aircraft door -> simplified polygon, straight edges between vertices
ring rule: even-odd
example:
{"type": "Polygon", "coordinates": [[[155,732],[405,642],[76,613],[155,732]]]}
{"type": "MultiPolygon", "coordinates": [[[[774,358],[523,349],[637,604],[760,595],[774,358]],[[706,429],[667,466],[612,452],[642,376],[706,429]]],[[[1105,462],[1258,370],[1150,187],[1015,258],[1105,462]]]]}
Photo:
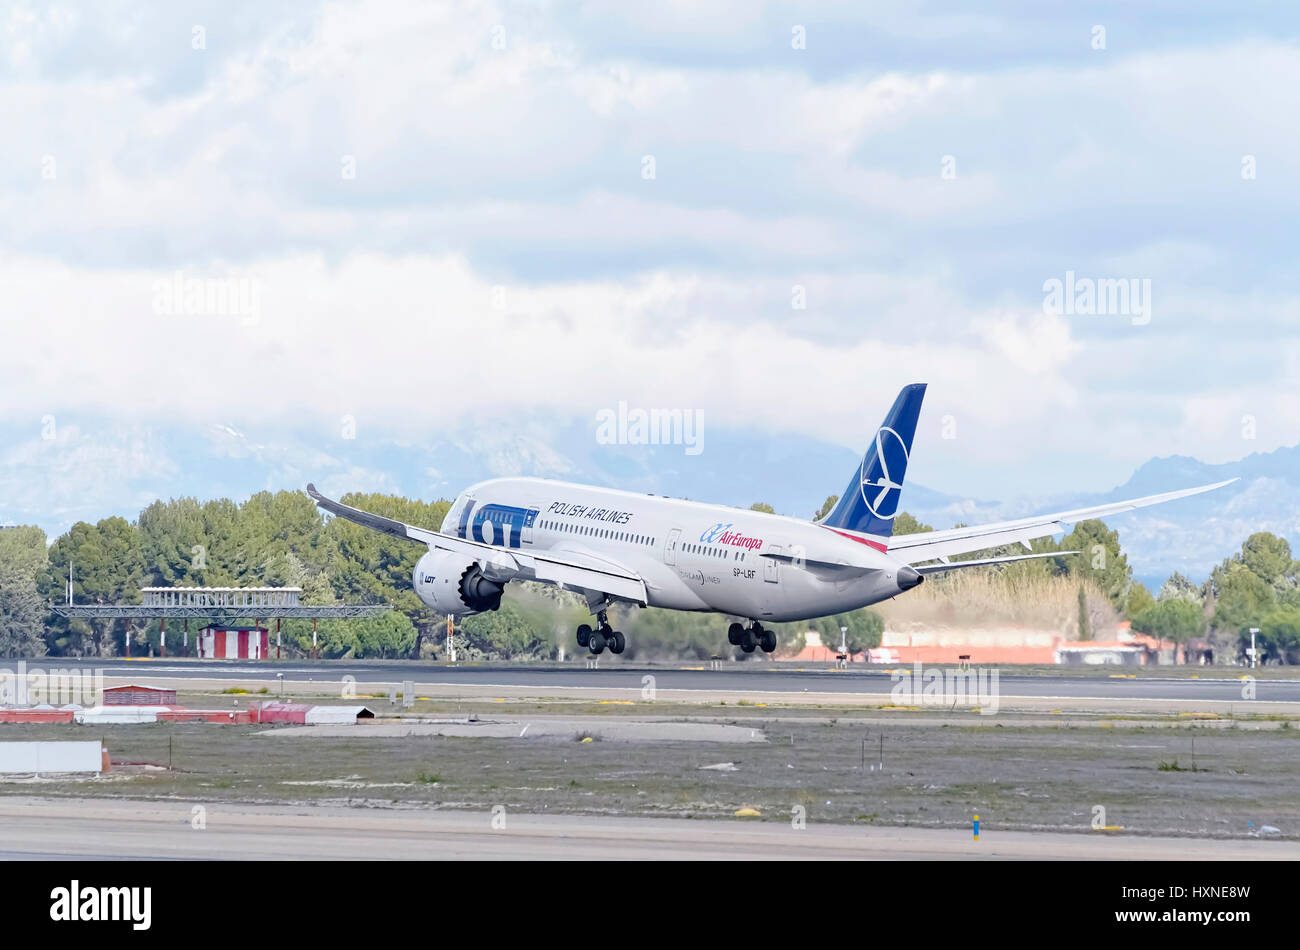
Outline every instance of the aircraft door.
{"type": "Polygon", "coordinates": [[[476,505],[476,499],[471,495],[467,495],[464,500],[464,504],[459,514],[459,519],[456,528],[456,536],[460,538],[465,539],[469,537],[468,530],[471,517],[476,505]]]}
{"type": "MultiPolygon", "coordinates": [[[[773,558],[764,558],[764,581],[770,583],[779,583],[779,562],[773,558]]],[[[771,549],[770,553],[779,555],[783,553],[783,548],[780,546],[775,546],[771,549]]]]}
{"type": "Polygon", "coordinates": [[[530,506],[527,510],[520,532],[520,539],[521,545],[530,545],[534,544],[534,524],[536,519],[540,512],[540,506],[530,506]]]}
{"type": "Polygon", "coordinates": [[[665,565],[674,566],[676,563],[677,549],[681,533],[681,529],[672,529],[666,541],[663,556],[665,565]]]}

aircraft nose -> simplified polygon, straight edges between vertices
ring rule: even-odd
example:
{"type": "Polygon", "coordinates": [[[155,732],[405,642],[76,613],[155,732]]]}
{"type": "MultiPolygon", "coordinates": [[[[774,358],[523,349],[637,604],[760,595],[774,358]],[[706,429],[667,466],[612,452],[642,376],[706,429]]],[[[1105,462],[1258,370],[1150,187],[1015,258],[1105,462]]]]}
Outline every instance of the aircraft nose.
{"type": "Polygon", "coordinates": [[[923,576],[914,569],[908,566],[901,566],[897,573],[897,580],[898,586],[901,591],[907,591],[917,586],[923,582],[923,576]]]}

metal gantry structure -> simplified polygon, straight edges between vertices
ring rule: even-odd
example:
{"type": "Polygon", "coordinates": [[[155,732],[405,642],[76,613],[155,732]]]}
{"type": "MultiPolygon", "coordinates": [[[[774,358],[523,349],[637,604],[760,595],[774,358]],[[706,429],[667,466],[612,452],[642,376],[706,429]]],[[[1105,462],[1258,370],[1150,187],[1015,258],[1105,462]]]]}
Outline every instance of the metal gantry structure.
{"type": "MultiPolygon", "coordinates": [[[[300,603],[301,587],[150,587],[141,589],[141,602],[137,604],[76,604],[70,599],[65,603],[51,605],[51,610],[59,616],[71,618],[113,620],[160,620],[160,655],[166,656],[166,619],[183,619],[187,643],[189,618],[198,618],[224,622],[251,619],[259,626],[263,619],[276,621],[277,659],[280,646],[280,624],[283,619],[311,619],[313,624],[313,658],[317,657],[317,620],[322,619],[344,619],[375,615],[393,609],[388,605],[304,605],[300,603]]],[[[126,656],[130,658],[130,635],[126,639],[126,656]]]]}

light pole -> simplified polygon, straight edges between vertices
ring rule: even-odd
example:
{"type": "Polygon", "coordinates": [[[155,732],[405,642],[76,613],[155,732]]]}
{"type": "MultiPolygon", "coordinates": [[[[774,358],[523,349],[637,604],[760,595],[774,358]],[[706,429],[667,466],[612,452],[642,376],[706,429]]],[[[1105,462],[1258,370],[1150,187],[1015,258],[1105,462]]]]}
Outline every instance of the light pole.
{"type": "Polygon", "coordinates": [[[1251,645],[1248,651],[1250,658],[1252,669],[1256,668],[1257,662],[1256,635],[1260,632],[1260,628],[1251,627],[1248,631],[1251,636],[1251,645]]]}

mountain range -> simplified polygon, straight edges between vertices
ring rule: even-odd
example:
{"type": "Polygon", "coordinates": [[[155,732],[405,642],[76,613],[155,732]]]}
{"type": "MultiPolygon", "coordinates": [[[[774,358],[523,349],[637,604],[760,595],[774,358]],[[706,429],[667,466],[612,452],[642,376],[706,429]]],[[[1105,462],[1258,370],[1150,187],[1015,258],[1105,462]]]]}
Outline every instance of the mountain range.
{"type": "MultiPolygon", "coordinates": [[[[805,437],[741,431],[710,431],[705,451],[688,455],[680,445],[605,445],[593,437],[593,424],[577,419],[557,429],[553,420],[512,418],[508,425],[486,420],[466,421],[455,432],[427,441],[362,430],[351,439],[323,429],[256,426],[249,431],[229,424],[147,427],[85,419],[63,426],[52,439],[25,442],[12,436],[0,479],[0,522],[39,523],[52,538],[78,520],[94,521],[113,514],[133,518],[154,499],[181,496],[243,498],[258,490],[299,489],[311,479],[327,494],[374,490],[428,499],[454,496],[463,486],[494,476],[532,474],[741,506],[764,501],[783,514],[810,518],[830,493],[841,491],[859,460],[858,452],[805,437]]],[[[1136,577],[1155,589],[1175,569],[1198,581],[1254,531],[1267,530],[1287,538],[1300,552],[1300,448],[1299,444],[1217,465],[1182,456],[1149,459],[1125,482],[1106,492],[1006,499],[977,499],[946,493],[907,481],[901,507],[936,529],[1062,510],[1234,478],[1240,480],[1215,492],[1106,519],[1117,530],[1136,577]]]]}

